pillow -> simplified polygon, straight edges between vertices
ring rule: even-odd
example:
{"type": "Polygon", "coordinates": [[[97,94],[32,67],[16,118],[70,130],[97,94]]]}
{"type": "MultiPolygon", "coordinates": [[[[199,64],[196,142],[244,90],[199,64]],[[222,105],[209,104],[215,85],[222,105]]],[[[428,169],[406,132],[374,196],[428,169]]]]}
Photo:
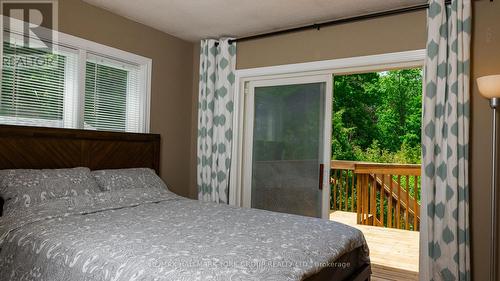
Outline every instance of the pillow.
{"type": "Polygon", "coordinates": [[[4,200],[3,213],[6,214],[18,209],[27,208],[37,203],[52,199],[100,192],[99,187],[91,175],[89,168],[76,168],[72,169],[34,170],[0,170],[0,197],[4,200]]]}
{"type": "Polygon", "coordinates": [[[136,188],[153,188],[167,190],[169,190],[162,180],[152,169],[146,168],[133,168],[131,169],[101,170],[92,172],[93,175],[102,191],[115,191],[136,188]]]}
{"type": "MultiPolygon", "coordinates": [[[[43,200],[47,200],[65,197],[68,197],[82,195],[84,194],[77,194],[80,193],[72,187],[74,183],[71,179],[67,178],[48,178],[40,180],[41,198],[43,200]]],[[[83,192],[88,195],[90,192],[83,192]]]]}

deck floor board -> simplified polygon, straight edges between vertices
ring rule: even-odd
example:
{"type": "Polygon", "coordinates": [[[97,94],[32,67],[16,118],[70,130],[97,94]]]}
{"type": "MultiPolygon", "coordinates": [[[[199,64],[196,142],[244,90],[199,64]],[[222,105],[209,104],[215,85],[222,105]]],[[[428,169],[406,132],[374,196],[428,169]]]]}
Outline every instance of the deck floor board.
{"type": "Polygon", "coordinates": [[[356,213],[337,211],[330,212],[330,220],[340,222],[354,227],[362,231],[369,246],[373,275],[373,280],[418,280],[419,254],[419,232],[361,225],[356,224],[356,213]]]}

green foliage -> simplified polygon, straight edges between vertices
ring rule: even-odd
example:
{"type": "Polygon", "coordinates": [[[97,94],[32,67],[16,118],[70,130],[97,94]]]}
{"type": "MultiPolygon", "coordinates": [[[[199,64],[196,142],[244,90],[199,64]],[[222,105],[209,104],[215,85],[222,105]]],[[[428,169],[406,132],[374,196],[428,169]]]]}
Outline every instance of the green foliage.
{"type": "Polygon", "coordinates": [[[380,102],[378,90],[374,87],[379,80],[379,74],[375,73],[369,73],[365,74],[360,74],[334,77],[335,84],[333,110],[335,112],[343,111],[342,120],[345,127],[349,128],[353,128],[349,137],[351,141],[355,140],[356,144],[362,147],[368,147],[372,142],[373,137],[378,135],[377,127],[373,126],[377,119],[376,110],[380,102]]]}
{"type": "Polygon", "coordinates": [[[337,137],[332,137],[332,153],[336,158],[334,159],[351,159],[355,158],[355,154],[352,145],[351,141],[353,137],[354,132],[356,128],[352,127],[348,128],[344,125],[342,118],[346,110],[342,109],[336,112],[333,112],[332,117],[333,118],[332,127],[333,135],[337,137]]]}
{"type": "Polygon", "coordinates": [[[376,73],[359,74],[340,76],[336,76],[334,82],[335,87],[334,92],[333,107],[334,113],[332,119],[332,158],[338,160],[367,161],[371,162],[416,164],[420,163],[421,121],[422,108],[421,104],[422,92],[422,69],[405,69],[376,73]]]}

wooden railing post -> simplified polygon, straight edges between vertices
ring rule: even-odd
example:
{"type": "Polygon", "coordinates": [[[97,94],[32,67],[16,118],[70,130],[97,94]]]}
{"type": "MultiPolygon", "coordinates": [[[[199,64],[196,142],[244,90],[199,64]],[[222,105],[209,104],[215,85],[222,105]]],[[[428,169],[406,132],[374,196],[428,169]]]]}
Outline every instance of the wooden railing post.
{"type": "Polygon", "coordinates": [[[362,184],[363,190],[363,224],[369,224],[368,216],[369,212],[369,188],[368,175],[364,174],[363,177],[363,186],[362,184]]]}
{"type": "Polygon", "coordinates": [[[339,208],[337,209],[342,210],[343,195],[342,192],[342,170],[339,170],[340,175],[339,176],[339,208]]]}
{"type": "Polygon", "coordinates": [[[349,175],[348,170],[345,170],[345,180],[344,184],[345,188],[345,203],[344,210],[347,211],[348,209],[348,200],[349,202],[348,195],[348,187],[349,175]]]}
{"type": "Polygon", "coordinates": [[[389,179],[390,190],[390,194],[388,200],[388,214],[387,223],[388,227],[393,227],[392,213],[393,193],[393,184],[392,175],[388,175],[389,179]]]}
{"type": "Polygon", "coordinates": [[[385,175],[381,175],[382,183],[380,193],[380,218],[381,226],[384,226],[384,211],[385,193],[383,189],[385,186],[385,175]]]}
{"type": "Polygon", "coordinates": [[[410,193],[409,186],[410,188],[409,177],[407,174],[406,179],[406,200],[405,221],[405,229],[408,230],[410,229],[409,224],[409,218],[410,206],[409,201],[410,193]]]}
{"type": "Polygon", "coordinates": [[[372,180],[372,182],[370,190],[370,210],[372,221],[372,225],[375,226],[376,224],[376,176],[374,176],[372,180]]]}
{"type": "Polygon", "coordinates": [[[413,219],[414,225],[414,229],[412,230],[419,231],[419,224],[418,220],[419,216],[419,208],[420,210],[418,203],[418,176],[414,176],[414,217],[413,215],[414,221],[413,219]]]}
{"type": "Polygon", "coordinates": [[[361,183],[361,175],[359,175],[355,178],[357,178],[356,193],[356,202],[357,220],[357,224],[361,224],[362,222],[362,208],[361,199],[363,195],[361,191],[362,190],[361,183]]]}
{"type": "Polygon", "coordinates": [[[355,204],[354,199],[355,191],[354,193],[355,183],[355,179],[356,177],[354,172],[351,172],[352,177],[351,186],[351,212],[355,211],[354,210],[354,206],[355,204]]]}
{"type": "Polygon", "coordinates": [[[397,199],[396,218],[396,227],[398,230],[401,226],[400,214],[401,210],[401,177],[402,176],[398,175],[397,180],[397,199]]]}
{"type": "Polygon", "coordinates": [[[337,210],[337,206],[336,197],[337,190],[336,186],[337,182],[336,176],[337,170],[333,170],[333,179],[332,183],[333,189],[332,194],[333,192],[333,206],[332,206],[334,210],[337,210]]]}

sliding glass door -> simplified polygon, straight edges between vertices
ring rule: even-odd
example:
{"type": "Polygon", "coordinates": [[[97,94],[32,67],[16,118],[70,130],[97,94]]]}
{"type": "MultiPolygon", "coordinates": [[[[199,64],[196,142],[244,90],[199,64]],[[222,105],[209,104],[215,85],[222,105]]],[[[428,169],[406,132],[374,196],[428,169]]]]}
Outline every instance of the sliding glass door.
{"type": "Polygon", "coordinates": [[[332,77],[328,75],[283,79],[275,79],[249,82],[246,96],[245,125],[243,206],[274,211],[316,217],[327,217],[329,208],[329,183],[328,178],[330,165],[331,97],[332,77]]]}

